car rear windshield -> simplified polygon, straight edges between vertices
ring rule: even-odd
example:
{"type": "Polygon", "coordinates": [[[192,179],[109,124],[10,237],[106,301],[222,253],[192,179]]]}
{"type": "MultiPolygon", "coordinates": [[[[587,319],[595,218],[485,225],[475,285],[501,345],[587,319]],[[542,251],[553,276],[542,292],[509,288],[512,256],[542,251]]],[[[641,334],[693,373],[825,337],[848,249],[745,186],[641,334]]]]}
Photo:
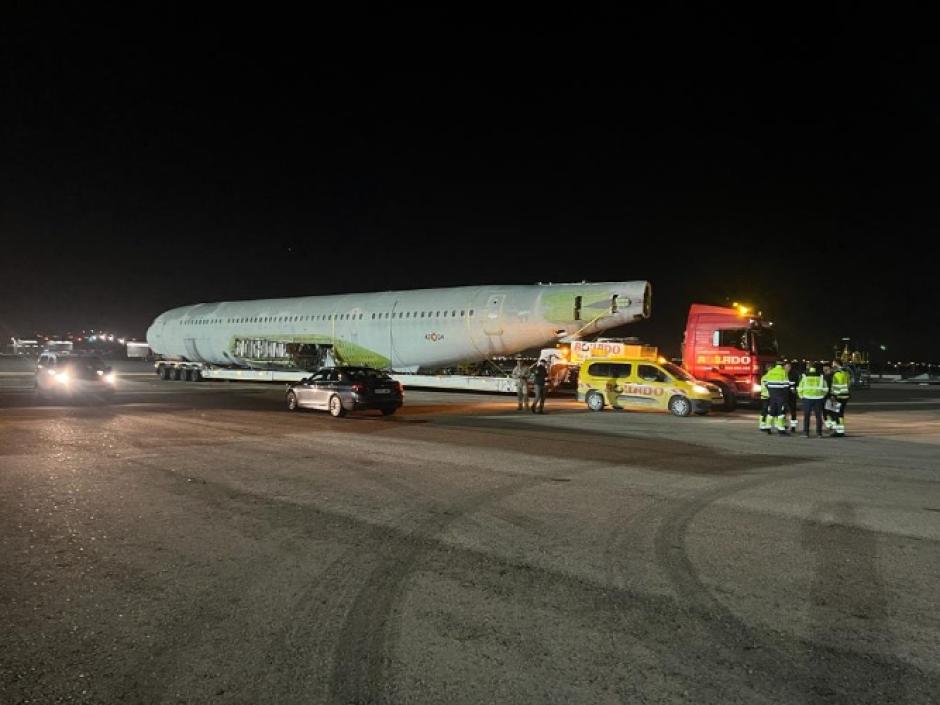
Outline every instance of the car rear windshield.
{"type": "Polygon", "coordinates": [[[368,368],[349,368],[342,370],[351,380],[378,379],[389,379],[389,375],[382,371],[368,368]]]}

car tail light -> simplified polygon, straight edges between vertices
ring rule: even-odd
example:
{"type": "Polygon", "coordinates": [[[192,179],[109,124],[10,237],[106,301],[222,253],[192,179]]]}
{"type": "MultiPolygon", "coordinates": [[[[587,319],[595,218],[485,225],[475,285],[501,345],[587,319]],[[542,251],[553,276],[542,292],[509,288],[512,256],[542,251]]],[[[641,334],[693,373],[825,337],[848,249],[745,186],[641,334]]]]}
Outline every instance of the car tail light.
{"type": "Polygon", "coordinates": [[[365,385],[360,383],[357,383],[352,385],[352,391],[358,393],[362,393],[366,391],[366,387],[365,385]]]}

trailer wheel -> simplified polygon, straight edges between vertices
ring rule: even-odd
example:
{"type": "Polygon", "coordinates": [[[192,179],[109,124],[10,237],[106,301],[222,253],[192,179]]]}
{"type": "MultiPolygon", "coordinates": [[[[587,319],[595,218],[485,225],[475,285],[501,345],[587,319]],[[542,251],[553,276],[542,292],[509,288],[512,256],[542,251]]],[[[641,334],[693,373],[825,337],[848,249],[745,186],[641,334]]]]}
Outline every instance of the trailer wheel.
{"type": "Polygon", "coordinates": [[[171,380],[177,381],[181,379],[181,371],[179,367],[174,367],[171,371],[171,380]]]}
{"type": "Polygon", "coordinates": [[[586,402],[587,406],[591,411],[598,412],[604,410],[604,400],[603,395],[595,391],[590,391],[586,397],[586,402]]]}
{"type": "Polygon", "coordinates": [[[329,411],[332,416],[337,418],[345,416],[347,412],[343,406],[342,401],[339,396],[333,395],[329,401],[329,411]]]}
{"type": "Polygon", "coordinates": [[[190,377],[190,370],[186,368],[184,368],[180,370],[180,377],[181,381],[189,381],[190,377]]]}
{"type": "Polygon", "coordinates": [[[192,369],[190,373],[190,377],[191,381],[196,382],[201,381],[201,371],[198,369],[192,369]]]}
{"type": "Polygon", "coordinates": [[[162,380],[170,380],[170,371],[168,367],[164,365],[159,366],[158,374],[162,380]]]}
{"type": "Polygon", "coordinates": [[[669,401],[668,407],[673,415],[681,417],[686,417],[690,415],[692,411],[692,403],[684,396],[677,395],[672,397],[669,401]]]}

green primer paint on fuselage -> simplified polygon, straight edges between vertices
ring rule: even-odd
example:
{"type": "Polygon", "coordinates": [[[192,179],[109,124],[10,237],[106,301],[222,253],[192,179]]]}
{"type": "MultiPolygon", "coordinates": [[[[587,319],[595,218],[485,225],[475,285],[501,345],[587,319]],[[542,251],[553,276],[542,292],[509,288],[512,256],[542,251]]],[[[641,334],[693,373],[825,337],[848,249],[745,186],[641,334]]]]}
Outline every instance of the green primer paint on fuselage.
{"type": "MultiPolygon", "coordinates": [[[[364,347],[354,343],[327,335],[317,334],[296,334],[278,335],[262,334],[258,335],[240,334],[230,338],[228,348],[231,355],[236,356],[236,345],[238,340],[261,340],[274,343],[332,345],[335,352],[335,356],[345,364],[368,367],[379,369],[388,369],[391,365],[390,359],[364,347]]],[[[256,360],[249,357],[240,356],[244,359],[261,364],[266,364],[281,367],[293,367],[293,361],[289,358],[256,360]]]]}

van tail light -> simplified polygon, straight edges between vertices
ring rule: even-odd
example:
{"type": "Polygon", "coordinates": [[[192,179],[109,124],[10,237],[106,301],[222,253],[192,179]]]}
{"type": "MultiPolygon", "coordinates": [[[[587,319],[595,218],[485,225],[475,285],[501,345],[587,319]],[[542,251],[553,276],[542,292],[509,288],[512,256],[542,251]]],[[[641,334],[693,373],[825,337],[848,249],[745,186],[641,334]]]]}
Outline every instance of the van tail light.
{"type": "Polygon", "coordinates": [[[364,393],[366,390],[366,386],[360,383],[352,384],[352,391],[356,393],[364,393]]]}

